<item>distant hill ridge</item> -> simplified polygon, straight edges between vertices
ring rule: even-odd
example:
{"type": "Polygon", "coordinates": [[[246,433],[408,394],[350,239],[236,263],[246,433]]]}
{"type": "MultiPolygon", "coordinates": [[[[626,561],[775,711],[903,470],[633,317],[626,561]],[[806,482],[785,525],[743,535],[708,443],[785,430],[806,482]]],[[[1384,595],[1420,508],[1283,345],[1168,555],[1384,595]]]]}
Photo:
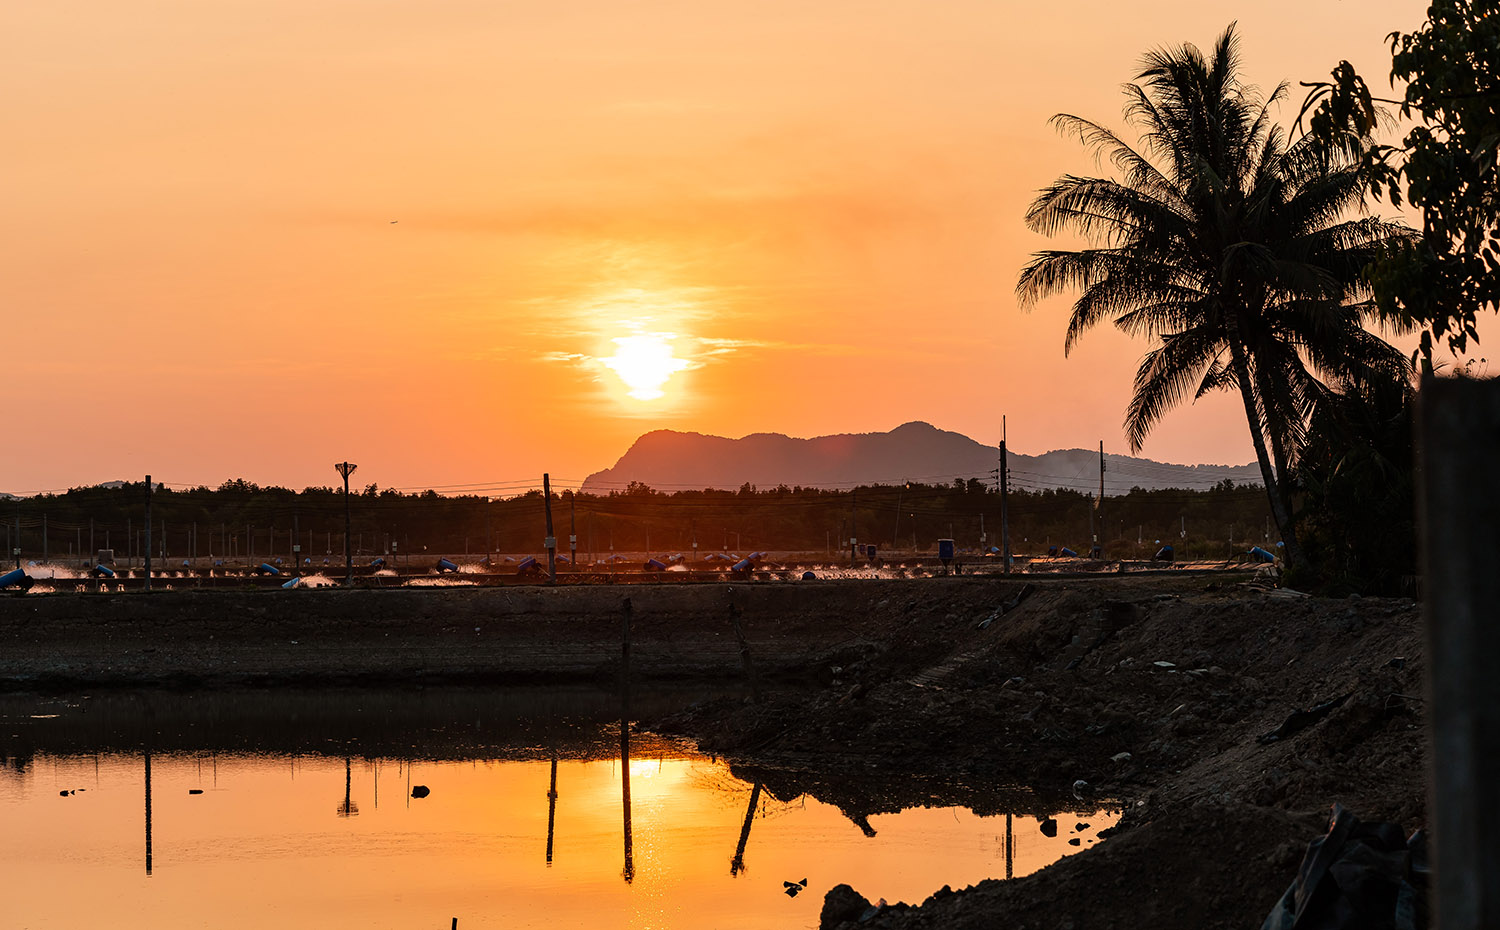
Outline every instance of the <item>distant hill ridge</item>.
{"type": "MultiPolygon", "coordinates": [[[[919,481],[929,484],[949,483],[955,478],[992,479],[989,472],[998,466],[998,448],[917,420],[883,433],[840,434],[800,440],[777,433],[756,433],[738,439],[661,429],[642,435],[612,467],[588,476],[581,490],[602,495],[639,481],[661,491],[739,488],[747,483],[766,490],[780,485],[827,488],[919,481]]],[[[1105,495],[1125,494],[1134,486],[1152,490],[1169,488],[1206,489],[1226,479],[1238,484],[1262,484],[1257,466],[1174,465],[1125,455],[1106,454],[1105,495]]],[[[1012,487],[1030,490],[1055,489],[1098,490],[1098,452],[1074,448],[1034,456],[1008,452],[1012,487]]]]}

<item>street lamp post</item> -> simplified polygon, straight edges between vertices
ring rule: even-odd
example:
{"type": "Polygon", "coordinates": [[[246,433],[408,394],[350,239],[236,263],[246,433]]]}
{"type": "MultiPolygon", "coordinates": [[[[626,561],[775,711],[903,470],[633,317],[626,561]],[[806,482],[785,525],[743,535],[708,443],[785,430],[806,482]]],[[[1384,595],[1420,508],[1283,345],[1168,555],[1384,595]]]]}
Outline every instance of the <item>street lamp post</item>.
{"type": "Polygon", "coordinates": [[[346,508],[346,526],[344,540],[344,545],[346,561],[346,586],[352,587],[351,523],[349,493],[349,477],[356,469],[358,465],[347,462],[342,462],[335,465],[336,470],[342,475],[344,483],[344,493],[346,508]]]}

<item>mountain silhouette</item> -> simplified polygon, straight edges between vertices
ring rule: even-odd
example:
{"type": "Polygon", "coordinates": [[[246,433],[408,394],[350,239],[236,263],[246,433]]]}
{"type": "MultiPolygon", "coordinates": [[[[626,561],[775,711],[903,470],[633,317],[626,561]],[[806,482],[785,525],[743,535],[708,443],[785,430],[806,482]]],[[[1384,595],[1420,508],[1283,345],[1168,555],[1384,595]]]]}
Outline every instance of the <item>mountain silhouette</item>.
{"type": "MultiPolygon", "coordinates": [[[[766,490],[777,486],[831,488],[910,482],[947,485],[956,478],[994,481],[990,472],[998,467],[998,448],[917,420],[883,433],[840,434],[800,440],[777,433],[756,433],[737,439],[660,429],[641,435],[613,467],[591,474],[582,485],[583,492],[605,494],[639,481],[659,491],[735,489],[747,484],[766,490]]],[[[1105,495],[1125,494],[1133,487],[1206,489],[1226,479],[1238,484],[1261,484],[1259,469],[1253,464],[1239,466],[1166,464],[1131,456],[1106,454],[1105,495]]],[[[1068,489],[1097,492],[1099,484],[1099,452],[1074,448],[1031,456],[1009,451],[1010,486],[1027,490],[1068,489]]]]}

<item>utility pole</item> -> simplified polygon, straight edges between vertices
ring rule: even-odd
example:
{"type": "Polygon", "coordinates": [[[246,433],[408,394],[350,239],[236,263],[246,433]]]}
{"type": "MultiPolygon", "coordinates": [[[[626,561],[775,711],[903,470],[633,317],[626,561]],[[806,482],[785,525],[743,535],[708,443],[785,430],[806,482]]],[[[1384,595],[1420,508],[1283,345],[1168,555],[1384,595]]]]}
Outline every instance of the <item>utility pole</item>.
{"type": "Polygon", "coordinates": [[[1086,493],[1086,499],[1089,515],[1089,532],[1092,545],[1096,547],[1098,539],[1095,522],[1095,509],[1097,505],[1092,492],[1086,493]]]}
{"type": "Polygon", "coordinates": [[[850,567],[854,567],[856,558],[857,546],[857,531],[856,527],[857,519],[857,487],[851,491],[851,518],[850,541],[850,567]]]}
{"type": "Polygon", "coordinates": [[[899,521],[901,506],[901,497],[907,483],[905,480],[898,486],[898,494],[896,510],[896,523],[893,531],[892,548],[894,550],[898,544],[899,536],[899,521]]]}
{"type": "Polygon", "coordinates": [[[556,541],[553,531],[553,524],[550,489],[550,475],[544,472],[544,490],[545,534],[544,543],[548,557],[549,584],[556,585],[556,541]]]}
{"type": "MultiPolygon", "coordinates": [[[[1099,495],[1095,504],[1098,515],[1098,527],[1100,536],[1104,535],[1106,531],[1102,508],[1102,504],[1105,493],[1105,477],[1106,464],[1102,439],[1099,444],[1099,495]]],[[[1100,555],[1102,558],[1102,543],[1097,536],[1094,544],[1100,548],[1100,555]]]]}
{"type": "Polygon", "coordinates": [[[1010,539],[1008,529],[1008,462],[1006,418],[1002,415],[1002,438],[1000,444],[1000,464],[999,469],[1001,500],[1001,539],[1003,574],[1011,574],[1011,558],[1010,539]]]}
{"type": "Polygon", "coordinates": [[[334,466],[344,479],[344,497],[346,514],[344,540],[344,548],[346,560],[346,587],[352,587],[352,560],[350,532],[351,525],[349,489],[349,477],[356,469],[358,465],[345,461],[334,466]]]}
{"type": "Polygon", "coordinates": [[[572,491],[569,492],[570,512],[570,562],[576,572],[577,558],[576,510],[576,493],[572,491]]]}
{"type": "Polygon", "coordinates": [[[148,473],[145,480],[146,488],[145,495],[145,543],[144,547],[145,555],[144,565],[145,577],[145,591],[151,592],[151,542],[152,522],[151,513],[152,478],[148,473]]]}
{"type": "Polygon", "coordinates": [[[46,565],[49,561],[48,535],[47,518],[45,512],[42,516],[43,554],[42,564],[46,565]]]}

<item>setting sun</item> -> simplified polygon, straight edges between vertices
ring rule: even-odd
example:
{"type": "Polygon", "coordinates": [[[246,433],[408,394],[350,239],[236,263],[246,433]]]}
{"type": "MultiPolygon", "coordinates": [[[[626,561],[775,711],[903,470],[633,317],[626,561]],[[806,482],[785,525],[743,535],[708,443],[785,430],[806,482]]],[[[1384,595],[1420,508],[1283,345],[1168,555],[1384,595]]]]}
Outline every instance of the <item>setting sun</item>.
{"type": "Polygon", "coordinates": [[[603,364],[613,370],[629,389],[629,396],[642,400],[653,400],[663,396],[662,388],[673,374],[689,366],[689,362],[675,357],[669,341],[675,337],[671,334],[651,333],[614,338],[613,342],[618,346],[614,356],[602,359],[603,364]]]}

